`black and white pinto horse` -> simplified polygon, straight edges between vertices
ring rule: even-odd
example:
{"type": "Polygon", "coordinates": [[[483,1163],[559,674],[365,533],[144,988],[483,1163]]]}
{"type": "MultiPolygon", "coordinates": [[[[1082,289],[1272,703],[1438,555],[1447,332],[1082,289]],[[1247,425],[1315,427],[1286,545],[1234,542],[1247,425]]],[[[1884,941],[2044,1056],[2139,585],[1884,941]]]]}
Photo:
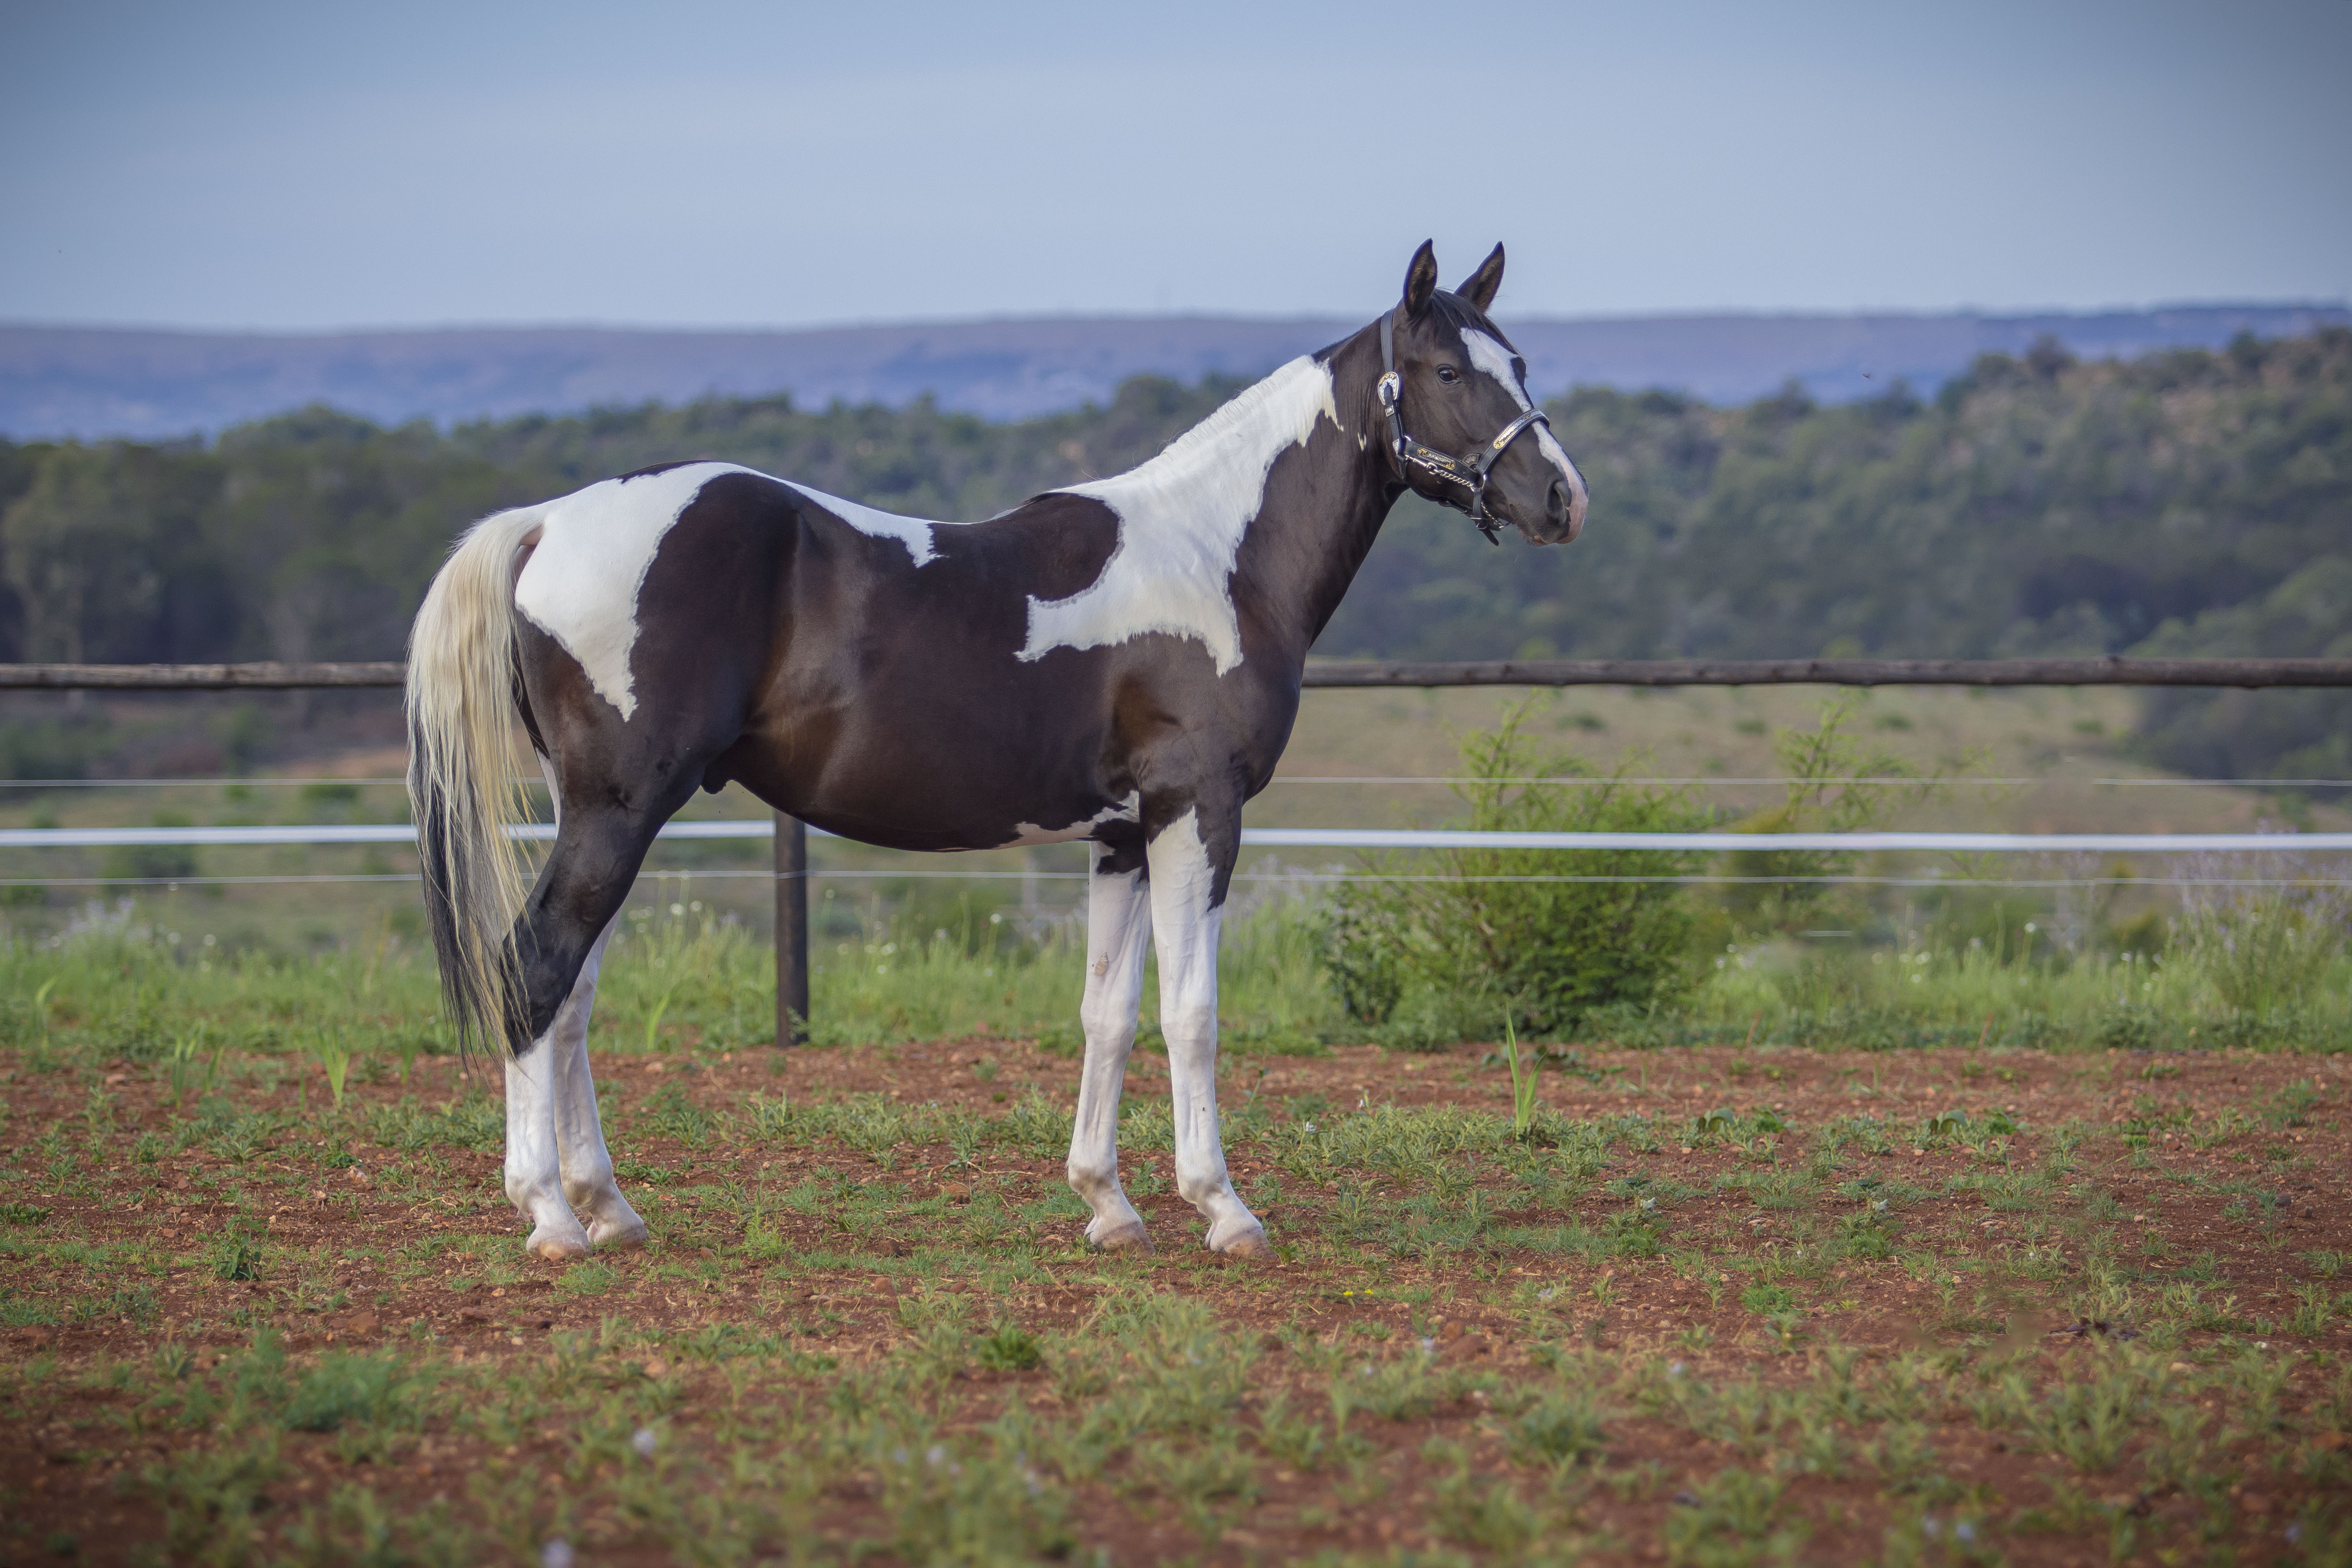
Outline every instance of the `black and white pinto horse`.
{"type": "Polygon", "coordinates": [[[1213,1251],[1262,1253],[1265,1232],[1229,1182],[1217,1121],[1216,954],[1244,803],[1273,776],[1299,704],[1305,658],[1406,489],[1544,545],[1575,539],[1588,505],[1584,481],[1529,398],[1523,363],[1486,313],[1504,272],[1500,246],[1455,292],[1442,292],[1424,243],[1394,310],[1337,345],[1284,365],[1131,472],[1046,493],[984,523],[949,524],[884,513],[725,462],[662,465],[481,521],[464,536],[431,587],[414,628],[407,700],[427,902],[451,1017],[506,1056],[505,1191],[532,1226],[526,1246],[550,1259],[643,1242],[646,1227],[619,1191],[601,1131],[585,1043],[600,958],[656,831],[694,795],[737,781],[772,806],[847,838],[908,850],[967,850],[1085,839],[1091,848],[1082,1070],[1067,1179],[1092,1211],[1087,1239],[1107,1249],[1151,1245],[1117,1175],[1116,1121],[1150,938],[1158,944],[1181,1194],[1205,1216],[1213,1251]],[[558,805],[555,843],[527,898],[509,827],[523,817],[518,719],[558,805]]]}

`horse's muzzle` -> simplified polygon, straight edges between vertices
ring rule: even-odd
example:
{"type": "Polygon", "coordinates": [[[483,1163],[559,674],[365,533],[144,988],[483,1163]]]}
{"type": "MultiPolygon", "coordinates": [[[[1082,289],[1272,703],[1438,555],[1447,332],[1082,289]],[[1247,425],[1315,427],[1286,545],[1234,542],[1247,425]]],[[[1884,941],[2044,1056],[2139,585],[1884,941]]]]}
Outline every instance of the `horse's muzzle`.
{"type": "Polygon", "coordinates": [[[1587,498],[1583,489],[1561,479],[1553,480],[1547,497],[1545,542],[1571,543],[1580,532],[1586,514],[1587,498]]]}

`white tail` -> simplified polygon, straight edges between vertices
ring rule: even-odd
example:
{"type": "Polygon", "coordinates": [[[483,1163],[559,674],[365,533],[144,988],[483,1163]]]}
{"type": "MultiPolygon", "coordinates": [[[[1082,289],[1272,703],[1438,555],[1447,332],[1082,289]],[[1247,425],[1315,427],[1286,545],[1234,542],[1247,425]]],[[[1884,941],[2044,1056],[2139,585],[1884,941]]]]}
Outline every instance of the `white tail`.
{"type": "Polygon", "coordinates": [[[509,1027],[523,1014],[513,930],[524,899],[520,859],[509,828],[527,819],[528,805],[520,782],[531,759],[518,734],[513,593],[516,554],[541,521],[541,508],[494,513],[464,534],[425,595],[412,632],[406,681],[406,712],[411,745],[408,788],[423,867],[425,899],[446,1005],[461,1044],[479,1037],[501,1057],[510,1054],[509,1027]]]}

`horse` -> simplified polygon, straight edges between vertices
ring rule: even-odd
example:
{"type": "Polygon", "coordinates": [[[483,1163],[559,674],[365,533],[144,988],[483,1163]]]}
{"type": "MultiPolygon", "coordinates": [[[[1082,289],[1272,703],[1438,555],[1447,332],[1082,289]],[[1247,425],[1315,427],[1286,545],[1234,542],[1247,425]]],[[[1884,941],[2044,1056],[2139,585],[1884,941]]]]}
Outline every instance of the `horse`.
{"type": "Polygon", "coordinates": [[[507,1103],[504,1184],[536,1256],[559,1260],[644,1243],[647,1228],[619,1190],[600,1123],[585,1043],[599,967],[630,886],[657,831],[695,793],[739,783],[773,808],[849,839],[908,850],[952,851],[1083,840],[1090,846],[1081,1072],[1066,1179],[1091,1211],[1084,1238],[1097,1248],[1150,1250],[1151,1238],[1118,1178],[1116,1120],[1140,1002],[1147,942],[1157,942],[1181,1193],[1207,1222],[1206,1247],[1236,1258],[1266,1252],[1265,1230],[1230,1182],[1218,1126],[1216,953],[1244,804],[1272,777],[1297,713],[1306,657],[1405,490],[1464,511],[1492,541],[1505,522],[1535,545],[1573,541],[1583,525],[1588,489],[1526,387],[1526,364],[1486,313],[1504,274],[1500,244],[1456,290],[1441,291],[1433,245],[1412,257],[1399,304],[1342,342],[1280,366],[1132,471],[1047,492],[984,522],[944,522],[883,512],[727,462],[658,465],[479,521],[462,535],[426,594],[413,628],[405,697],[411,753],[408,783],[445,1007],[460,1037],[503,1058],[507,1103]],[[554,843],[527,892],[511,828],[528,816],[520,780],[535,762],[557,807],[554,843]]]}

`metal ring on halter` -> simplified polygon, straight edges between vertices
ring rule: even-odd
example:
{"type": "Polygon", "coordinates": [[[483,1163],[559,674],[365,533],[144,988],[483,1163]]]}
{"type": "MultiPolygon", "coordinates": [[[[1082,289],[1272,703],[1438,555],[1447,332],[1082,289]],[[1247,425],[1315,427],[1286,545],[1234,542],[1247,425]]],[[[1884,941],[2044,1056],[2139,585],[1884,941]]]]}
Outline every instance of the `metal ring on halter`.
{"type": "Polygon", "coordinates": [[[1387,425],[1391,452],[1410,480],[1412,469],[1467,489],[1467,505],[1446,499],[1441,502],[1464,511],[1493,544],[1499,544],[1496,520],[1484,508],[1483,498],[1492,465],[1517,437],[1536,423],[1549,424],[1541,408],[1530,408],[1502,429],[1473,459],[1460,459],[1430,447],[1404,432],[1400,407],[1402,383],[1395,368],[1392,312],[1380,321],[1383,371],[1375,389],[1387,425]]]}

